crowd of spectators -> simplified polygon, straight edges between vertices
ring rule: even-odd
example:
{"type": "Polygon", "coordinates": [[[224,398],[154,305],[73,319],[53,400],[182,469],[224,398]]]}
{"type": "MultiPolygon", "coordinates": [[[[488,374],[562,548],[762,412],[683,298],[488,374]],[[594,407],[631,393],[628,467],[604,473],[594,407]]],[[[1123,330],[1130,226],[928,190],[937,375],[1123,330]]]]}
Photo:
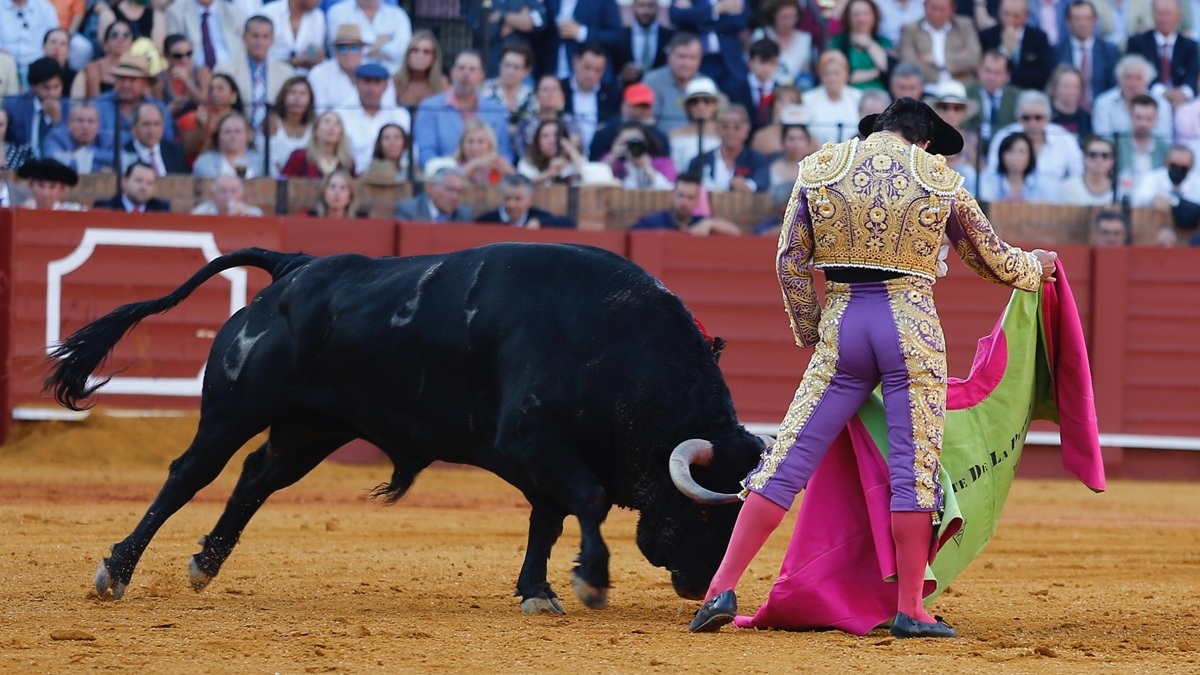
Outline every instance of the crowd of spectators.
{"type": "MultiPolygon", "coordinates": [[[[965,152],[949,160],[980,200],[1153,208],[1185,231],[1200,222],[1200,172],[1193,169],[1200,140],[1200,0],[502,0],[461,2],[473,44],[449,55],[435,33],[410,18],[405,0],[121,0],[0,0],[0,168],[57,178],[106,171],[121,175],[121,193],[96,206],[154,211],[153,179],[177,172],[215,180],[200,213],[245,213],[240,181],[260,176],[323,180],[314,215],[358,216],[358,184],[422,184],[423,193],[397,206],[397,213],[429,220],[466,218],[455,198],[466,185],[497,185],[505,202],[488,221],[527,226],[561,226],[563,217],[530,211],[525,194],[550,184],[602,184],[673,192],[675,208],[654,222],[700,233],[729,231],[703,214],[708,192],[768,193],[784,205],[799,161],[824,143],[854,137],[859,119],[901,96],[922,97],[966,137],[965,152]],[[695,222],[678,210],[696,190],[695,222]]],[[[1174,230],[1164,226],[1159,242],[1173,244],[1174,230]]],[[[62,204],[50,193],[29,203],[62,204]]],[[[4,183],[0,192],[9,203],[16,191],[4,183]]]]}

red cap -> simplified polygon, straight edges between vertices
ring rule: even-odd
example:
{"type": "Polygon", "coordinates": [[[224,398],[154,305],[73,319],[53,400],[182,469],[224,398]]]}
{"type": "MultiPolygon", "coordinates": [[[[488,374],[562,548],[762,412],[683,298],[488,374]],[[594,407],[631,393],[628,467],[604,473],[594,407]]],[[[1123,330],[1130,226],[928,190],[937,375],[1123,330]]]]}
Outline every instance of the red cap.
{"type": "Polygon", "coordinates": [[[624,102],[633,105],[648,105],[653,106],[655,101],[655,96],[653,90],[647,85],[640,83],[636,83],[627,87],[624,92],[624,102]]]}

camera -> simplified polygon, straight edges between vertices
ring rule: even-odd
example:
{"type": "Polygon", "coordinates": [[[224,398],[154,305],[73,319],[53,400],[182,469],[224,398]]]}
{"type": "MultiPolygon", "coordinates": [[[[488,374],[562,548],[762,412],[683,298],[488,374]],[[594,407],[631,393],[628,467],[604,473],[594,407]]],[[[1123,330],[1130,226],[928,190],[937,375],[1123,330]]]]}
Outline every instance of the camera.
{"type": "Polygon", "coordinates": [[[626,142],[626,148],[630,155],[635,158],[639,158],[647,153],[647,147],[646,142],[642,139],[634,138],[626,142]]]}

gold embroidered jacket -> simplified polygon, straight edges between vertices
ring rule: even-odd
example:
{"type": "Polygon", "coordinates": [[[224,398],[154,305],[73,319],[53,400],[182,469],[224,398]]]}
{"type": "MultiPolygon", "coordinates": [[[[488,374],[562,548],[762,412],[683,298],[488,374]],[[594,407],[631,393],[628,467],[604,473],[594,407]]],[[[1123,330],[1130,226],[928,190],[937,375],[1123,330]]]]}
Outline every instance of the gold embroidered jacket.
{"type": "Polygon", "coordinates": [[[793,332],[799,346],[815,346],[820,312],[811,268],[854,267],[892,271],[936,279],[939,246],[946,235],[963,262],[983,278],[1031,292],[1040,288],[1041,266],[1032,254],[1007,244],[997,236],[974,198],[962,186],[962,176],[946,165],[944,156],[932,155],[889,132],[878,132],[861,141],[854,139],[838,144],[828,143],[800,163],[800,170],[783,220],[777,252],[777,271],[793,332]]]}

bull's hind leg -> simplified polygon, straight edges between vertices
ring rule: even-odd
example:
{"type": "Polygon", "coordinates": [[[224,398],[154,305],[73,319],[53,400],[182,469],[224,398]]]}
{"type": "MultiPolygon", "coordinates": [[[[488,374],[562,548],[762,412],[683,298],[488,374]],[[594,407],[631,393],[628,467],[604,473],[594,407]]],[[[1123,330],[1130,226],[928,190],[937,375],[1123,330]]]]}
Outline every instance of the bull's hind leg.
{"type": "Polygon", "coordinates": [[[547,564],[552,548],[561,534],[566,513],[557,508],[527,496],[532,506],[525,559],[518,578],[515,595],[521,596],[521,612],[528,614],[566,614],[565,609],[547,580],[547,564]]]}
{"type": "Polygon", "coordinates": [[[250,420],[243,418],[240,425],[213,415],[202,414],[198,430],[189,448],[171,464],[167,480],[141,520],[129,536],[111,547],[111,555],[103,559],[97,569],[94,580],[96,591],[102,599],[109,591],[115,601],[122,598],[140,558],[159,528],[200,490],[212,482],[240,447],[264,427],[249,426],[250,420]]]}
{"type": "Polygon", "coordinates": [[[304,423],[278,422],[272,425],[270,439],[247,457],[237,483],[224,511],[211,532],[199,540],[203,550],[192,557],[189,566],[190,581],[196,592],[205,588],[217,574],[237,543],[248,522],[271,494],[293,484],[306,475],[335,450],[354,438],[354,434],[333,420],[319,420],[309,413],[304,413],[304,423]]]}

